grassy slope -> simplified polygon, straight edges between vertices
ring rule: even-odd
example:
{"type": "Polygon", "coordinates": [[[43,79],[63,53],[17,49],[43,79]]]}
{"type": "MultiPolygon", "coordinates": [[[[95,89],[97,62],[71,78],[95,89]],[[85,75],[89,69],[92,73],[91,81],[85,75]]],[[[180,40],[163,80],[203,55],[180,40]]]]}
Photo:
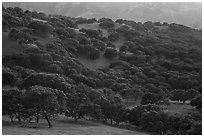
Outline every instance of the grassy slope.
{"type": "Polygon", "coordinates": [[[172,114],[184,115],[188,115],[190,113],[195,113],[198,111],[195,109],[196,108],[188,104],[184,104],[174,103],[176,104],[171,103],[170,105],[166,105],[162,107],[167,108],[167,110],[166,111],[171,114],[174,115],[172,114]]]}
{"type": "Polygon", "coordinates": [[[21,52],[25,49],[15,41],[10,40],[8,37],[8,32],[2,32],[2,52],[3,56],[5,55],[9,55],[15,53],[23,53],[21,52]]]}
{"type": "Polygon", "coordinates": [[[145,135],[146,133],[139,132],[137,131],[133,131],[125,129],[115,127],[96,122],[85,120],[81,120],[77,122],[74,122],[73,120],[66,117],[60,117],[54,122],[54,127],[50,129],[51,128],[48,128],[46,121],[42,120],[41,119],[40,124],[36,125],[37,124],[26,125],[20,124],[22,125],[16,124],[11,124],[8,117],[3,116],[2,127],[2,134],[5,135],[23,135],[21,134],[28,135],[40,135],[38,134],[45,135],[63,135],[69,134],[74,135],[78,134],[83,135],[145,135]]]}
{"type": "Polygon", "coordinates": [[[81,63],[85,66],[90,69],[96,69],[109,67],[109,66],[112,61],[108,59],[106,59],[102,54],[98,59],[94,60],[88,59],[90,58],[80,57],[78,58],[81,63]]]}
{"type": "MultiPolygon", "coordinates": [[[[102,55],[98,58],[100,59],[92,60],[87,58],[81,57],[78,58],[79,60],[82,64],[90,69],[94,69],[105,68],[109,66],[112,61],[108,59],[107,59],[102,55]]],[[[98,23],[94,23],[92,24],[80,24],[78,25],[79,29],[83,28],[87,29],[91,29],[95,30],[100,29],[102,30],[103,34],[104,37],[108,37],[109,34],[107,30],[105,29],[101,29],[98,25],[98,23]]],[[[125,41],[126,40],[122,37],[119,37],[121,38],[117,41],[112,43],[116,46],[116,48],[119,52],[119,49],[123,44],[125,41]]],[[[116,23],[115,25],[116,28],[120,26],[120,25],[116,23]]]]}

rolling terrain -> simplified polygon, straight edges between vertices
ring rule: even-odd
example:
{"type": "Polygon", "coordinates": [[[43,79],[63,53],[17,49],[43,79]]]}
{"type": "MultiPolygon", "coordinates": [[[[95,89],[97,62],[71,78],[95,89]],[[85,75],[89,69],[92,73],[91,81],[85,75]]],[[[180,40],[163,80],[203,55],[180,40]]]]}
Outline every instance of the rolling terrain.
{"type": "Polygon", "coordinates": [[[201,134],[202,120],[202,31],[181,24],[149,21],[142,23],[131,20],[121,19],[114,20],[110,18],[94,18],[72,17],[61,15],[48,15],[42,12],[36,11],[23,10],[18,7],[3,7],[2,11],[2,75],[3,89],[2,94],[3,130],[3,134],[98,134],[108,135],[117,134],[133,134],[137,135],[144,134],[153,134],[184,135],[201,134]]]}

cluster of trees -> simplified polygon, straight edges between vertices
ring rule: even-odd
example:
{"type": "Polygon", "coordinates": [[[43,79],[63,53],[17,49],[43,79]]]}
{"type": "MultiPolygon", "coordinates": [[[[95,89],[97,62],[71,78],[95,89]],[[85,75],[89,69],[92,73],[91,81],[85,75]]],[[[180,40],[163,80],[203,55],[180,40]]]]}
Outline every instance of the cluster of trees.
{"type": "Polygon", "coordinates": [[[79,30],[79,31],[84,33],[88,35],[88,37],[94,38],[98,38],[103,35],[102,34],[101,30],[97,29],[99,30],[85,29],[83,28],[79,30]]]}
{"type": "Polygon", "coordinates": [[[138,106],[132,109],[129,114],[129,121],[133,124],[139,126],[143,129],[147,130],[150,132],[157,134],[179,134],[183,135],[188,134],[201,134],[201,130],[199,131],[195,129],[195,126],[197,126],[197,129],[201,129],[201,123],[199,123],[199,124],[192,120],[186,117],[184,117],[177,115],[171,115],[167,113],[163,110],[157,105],[153,105],[149,104],[148,105],[144,105],[138,106]]]}
{"type": "Polygon", "coordinates": [[[112,59],[117,56],[117,50],[113,48],[106,48],[104,55],[106,58],[112,59]]]}
{"type": "Polygon", "coordinates": [[[27,27],[34,30],[35,33],[43,33],[45,35],[51,33],[53,31],[53,27],[50,25],[49,24],[38,21],[31,21],[33,22],[29,23],[27,27]]]}
{"type": "Polygon", "coordinates": [[[32,32],[28,30],[23,30],[21,31],[14,28],[12,29],[11,29],[8,35],[9,39],[16,41],[18,41],[19,44],[30,44],[34,43],[34,39],[32,37],[31,39],[31,34],[32,32]]]}
{"type": "Polygon", "coordinates": [[[79,49],[79,54],[80,52],[83,56],[84,55],[89,58],[93,60],[98,59],[100,56],[100,50],[99,50],[96,48],[90,45],[81,45],[79,49]]]}
{"type": "Polygon", "coordinates": [[[3,66],[2,70],[3,84],[18,88],[3,91],[3,113],[10,115],[11,119],[15,118],[27,120],[38,115],[39,115],[49,120],[59,113],[62,113],[75,119],[79,119],[87,116],[109,122],[119,124],[123,122],[129,122],[142,128],[158,134],[187,134],[200,133],[200,122],[196,123],[191,121],[190,118],[169,116],[162,111],[154,107],[150,109],[145,105],[154,104],[154,106],[167,103],[169,99],[179,101],[190,101],[190,105],[195,106],[201,114],[202,106],[202,41],[200,31],[176,24],[159,23],[147,22],[143,23],[119,19],[114,22],[110,19],[106,18],[97,19],[72,18],[64,16],[52,15],[48,16],[42,13],[28,11],[24,11],[18,8],[3,8],[2,18],[4,30],[8,30],[10,40],[21,41],[28,44],[31,43],[37,44],[39,48],[27,49],[23,53],[3,56],[3,66]],[[98,70],[91,70],[82,65],[78,60],[79,55],[95,60],[103,55],[112,61],[108,68],[102,68],[98,70]],[[73,29],[77,28],[77,24],[92,23],[95,22],[99,23],[99,27],[107,29],[109,34],[107,38],[102,36],[101,30],[81,29],[79,34],[73,29]],[[130,97],[136,100],[139,95],[143,95],[141,102],[142,105],[132,110],[128,110],[120,99],[128,99],[130,97]],[[53,35],[53,40],[45,44],[39,43],[33,35],[53,35]],[[118,51],[113,43],[121,38],[124,38],[124,42],[118,51]],[[45,96],[49,97],[44,101],[51,101],[54,106],[50,106],[45,102],[35,102],[39,98],[45,96]],[[34,103],[43,103],[48,110],[38,109],[34,106],[44,107],[34,103]],[[65,100],[65,105],[62,105],[56,92],[63,93],[59,95],[65,100]],[[160,30],[154,31],[155,26],[165,26],[166,30],[160,30]],[[30,105],[26,100],[30,99],[31,95],[36,97],[30,105]],[[41,19],[41,21],[32,21],[32,18],[41,19]],[[8,96],[13,96],[11,101],[8,96]],[[115,28],[116,22],[119,26],[115,28]],[[8,104],[13,104],[9,107],[8,108],[8,104]],[[45,111],[50,114],[44,114],[45,111]],[[115,97],[116,93],[119,97],[115,97]],[[65,109],[60,108],[64,106],[65,109]]]}
{"type": "Polygon", "coordinates": [[[90,19],[79,17],[81,18],[76,18],[75,20],[77,21],[74,21],[78,24],[91,24],[97,22],[97,19],[93,18],[90,18],[90,19]]]}
{"type": "Polygon", "coordinates": [[[107,29],[115,27],[115,25],[114,21],[113,21],[110,19],[106,18],[102,18],[98,20],[99,24],[99,27],[107,29]]]}
{"type": "Polygon", "coordinates": [[[34,118],[36,123],[39,123],[40,118],[45,118],[47,121],[50,128],[53,126],[51,120],[59,114],[63,114],[66,116],[71,117],[75,120],[82,118],[86,115],[98,120],[102,120],[106,122],[109,119],[111,119],[111,125],[114,120],[117,125],[127,119],[126,117],[127,109],[122,105],[121,100],[117,95],[113,95],[106,97],[94,90],[93,89],[87,90],[86,86],[80,85],[72,88],[63,92],[63,91],[52,88],[41,86],[34,84],[34,86],[31,86],[25,90],[13,89],[6,89],[2,91],[3,102],[2,106],[3,110],[3,115],[9,115],[12,123],[17,118],[19,122],[24,121],[31,122],[34,118]]]}
{"type": "Polygon", "coordinates": [[[13,89],[7,90],[3,90],[2,96],[3,98],[3,102],[2,106],[3,110],[3,114],[8,114],[10,117],[12,123],[16,117],[20,123],[22,120],[27,121],[31,121],[33,117],[35,117],[37,123],[39,122],[39,118],[42,117],[46,119],[51,129],[52,125],[50,120],[55,117],[57,113],[61,113],[65,110],[63,109],[66,97],[64,93],[61,91],[45,87],[39,86],[33,86],[28,89],[28,90],[24,91],[24,90],[13,89]]]}

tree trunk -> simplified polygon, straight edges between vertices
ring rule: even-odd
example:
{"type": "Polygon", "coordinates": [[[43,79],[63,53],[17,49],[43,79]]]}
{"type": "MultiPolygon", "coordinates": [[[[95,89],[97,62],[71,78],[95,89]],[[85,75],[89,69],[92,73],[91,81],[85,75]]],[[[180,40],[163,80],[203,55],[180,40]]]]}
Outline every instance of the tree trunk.
{"type": "Polygon", "coordinates": [[[113,121],[112,118],[111,120],[110,118],[111,122],[111,126],[113,121]]]}
{"type": "Polygon", "coordinates": [[[51,127],[52,129],[52,125],[49,118],[46,116],[45,118],[47,121],[50,129],[51,127]]]}
{"type": "Polygon", "coordinates": [[[185,104],[185,101],[183,101],[183,104],[185,104]]]}
{"type": "Polygon", "coordinates": [[[39,113],[37,113],[36,119],[36,123],[39,123],[39,113]]]}
{"type": "Polygon", "coordinates": [[[75,115],[74,120],[76,123],[77,121],[77,117],[75,115]]]}
{"type": "Polygon", "coordinates": [[[18,121],[21,125],[21,119],[22,118],[18,117],[18,121]]]}
{"type": "Polygon", "coordinates": [[[17,117],[19,123],[21,124],[21,120],[20,116],[16,114],[16,118],[17,117]]]}
{"type": "Polygon", "coordinates": [[[14,117],[15,116],[11,115],[10,116],[11,123],[13,123],[13,119],[14,117]]]}
{"type": "Polygon", "coordinates": [[[104,119],[103,123],[104,121],[105,125],[107,123],[107,119],[104,119]]]}

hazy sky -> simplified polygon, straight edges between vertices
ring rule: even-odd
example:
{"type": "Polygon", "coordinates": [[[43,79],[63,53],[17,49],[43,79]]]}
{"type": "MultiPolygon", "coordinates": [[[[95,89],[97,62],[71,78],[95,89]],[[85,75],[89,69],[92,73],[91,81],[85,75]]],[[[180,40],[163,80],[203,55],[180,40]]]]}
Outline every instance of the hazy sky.
{"type": "Polygon", "coordinates": [[[201,28],[202,24],[202,2],[193,3],[189,3],[179,2],[180,3],[164,2],[135,2],[132,3],[128,2],[110,2],[112,3],[106,2],[101,3],[95,2],[84,2],[86,3],[81,2],[77,2],[51,3],[41,3],[37,2],[27,3],[20,2],[18,3],[3,3],[3,5],[8,6],[19,6],[25,10],[30,9],[28,10],[33,10],[42,11],[48,14],[60,14],[68,16],[75,17],[81,16],[88,18],[96,17],[94,18],[108,17],[114,19],[122,18],[127,19],[144,22],[147,21],[154,21],[167,22],[171,23],[173,22],[190,26],[197,26],[201,28]]]}

